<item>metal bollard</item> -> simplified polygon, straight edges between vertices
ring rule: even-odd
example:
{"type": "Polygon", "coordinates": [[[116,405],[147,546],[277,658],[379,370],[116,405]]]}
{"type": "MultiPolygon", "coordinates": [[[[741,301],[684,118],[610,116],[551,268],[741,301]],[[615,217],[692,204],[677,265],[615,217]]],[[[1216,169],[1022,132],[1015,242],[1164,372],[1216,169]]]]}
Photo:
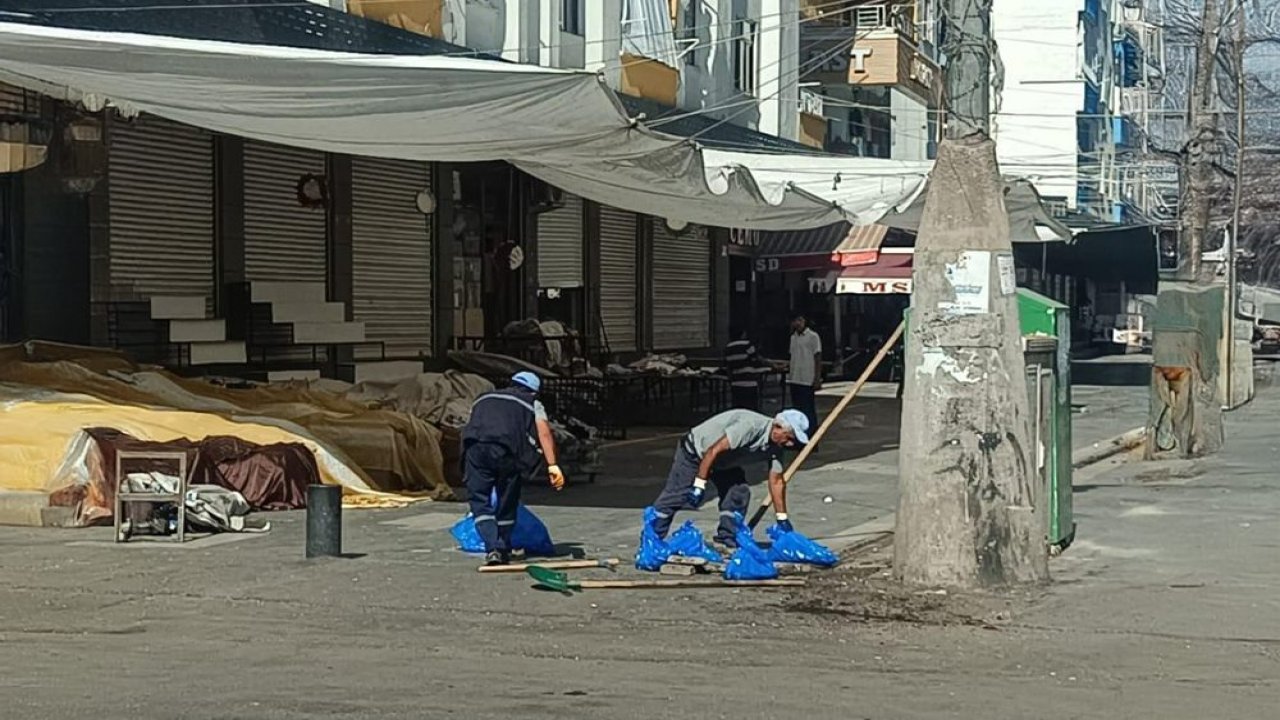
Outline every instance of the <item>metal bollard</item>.
{"type": "Polygon", "coordinates": [[[327,556],[336,557],[341,555],[341,505],[342,487],[314,484],[307,488],[307,521],[305,554],[307,558],[327,556]]]}

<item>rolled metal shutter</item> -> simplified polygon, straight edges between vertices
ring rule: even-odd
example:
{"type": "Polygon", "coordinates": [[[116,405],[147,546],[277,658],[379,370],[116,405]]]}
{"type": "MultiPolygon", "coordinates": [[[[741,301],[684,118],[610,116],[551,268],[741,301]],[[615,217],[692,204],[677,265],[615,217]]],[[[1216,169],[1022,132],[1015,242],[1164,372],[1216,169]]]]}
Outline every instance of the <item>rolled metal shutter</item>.
{"type": "Polygon", "coordinates": [[[212,302],[215,279],[215,192],[213,139],[209,132],[148,115],[131,122],[112,125],[108,149],[108,200],[110,235],[109,267],[112,295],[117,299],[149,297],[155,295],[203,296],[212,302]]]}
{"type": "Polygon", "coordinates": [[[654,350],[709,347],[710,343],[710,310],[711,276],[710,238],[704,230],[691,226],[680,234],[670,232],[663,218],[650,218],[653,230],[653,267],[652,308],[654,350]]]}
{"type": "Polygon", "coordinates": [[[325,209],[305,207],[299,204],[297,195],[299,179],[308,174],[323,176],[326,171],[325,154],[317,151],[246,141],[244,152],[245,232],[245,273],[249,281],[327,282],[327,215],[325,209]]]}
{"type": "Polygon", "coordinates": [[[352,158],[353,305],[354,320],[365,322],[367,338],[385,342],[388,357],[413,358],[432,354],[432,249],[431,218],[421,213],[417,206],[417,194],[431,186],[430,164],[368,158],[352,158]]]}
{"type": "Polygon", "coordinates": [[[599,315],[605,341],[612,352],[636,351],[636,241],[639,225],[636,213],[605,206],[600,206],[600,304],[599,315]]]}
{"type": "Polygon", "coordinates": [[[540,214],[537,221],[538,234],[537,257],[539,286],[546,288],[574,288],[583,286],[583,198],[565,192],[563,206],[540,214]]]}
{"type": "Polygon", "coordinates": [[[0,115],[14,115],[19,116],[34,115],[40,110],[41,102],[38,94],[20,87],[0,82],[0,115]]]}

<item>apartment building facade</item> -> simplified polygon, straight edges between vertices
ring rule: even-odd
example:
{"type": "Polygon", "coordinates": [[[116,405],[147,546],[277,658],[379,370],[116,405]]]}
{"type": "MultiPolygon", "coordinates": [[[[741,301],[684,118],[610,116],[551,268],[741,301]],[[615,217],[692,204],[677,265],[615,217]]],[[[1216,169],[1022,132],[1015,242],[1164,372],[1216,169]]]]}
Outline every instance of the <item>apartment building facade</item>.
{"type": "Polygon", "coordinates": [[[937,49],[938,11],[936,0],[914,0],[910,2],[868,1],[837,3],[812,0],[802,3],[801,37],[801,90],[811,114],[815,111],[824,118],[823,148],[836,153],[905,160],[921,160],[934,157],[940,129],[942,78],[937,49]]]}
{"type": "Polygon", "coordinates": [[[993,5],[992,26],[1004,67],[1003,87],[999,95],[994,133],[1002,167],[1006,173],[1030,177],[1044,197],[1064,200],[1069,208],[1100,220],[1117,223],[1143,223],[1156,214],[1164,200],[1159,189],[1161,172],[1149,160],[1151,125],[1158,120],[1161,110],[1158,99],[1163,78],[1163,40],[1160,26],[1148,21],[1139,2],[1132,0],[1027,0],[993,5]]]}

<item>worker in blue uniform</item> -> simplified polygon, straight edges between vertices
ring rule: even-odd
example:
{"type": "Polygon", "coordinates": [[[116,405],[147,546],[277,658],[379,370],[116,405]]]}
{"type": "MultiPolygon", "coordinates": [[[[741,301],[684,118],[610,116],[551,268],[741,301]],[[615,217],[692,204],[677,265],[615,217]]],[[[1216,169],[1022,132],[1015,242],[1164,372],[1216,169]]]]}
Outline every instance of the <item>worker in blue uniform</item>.
{"type": "Polygon", "coordinates": [[[558,465],[553,434],[544,408],[537,398],[541,385],[540,377],[531,372],[515,373],[510,387],[481,395],[473,404],[470,419],[462,431],[464,476],[471,512],[486,552],[486,565],[506,564],[510,561],[512,546],[511,541],[523,484],[545,461],[551,486],[558,491],[564,487],[565,477],[558,465]],[[496,504],[490,499],[496,489],[496,504]]]}
{"type": "Polygon", "coordinates": [[[743,466],[763,462],[768,464],[768,486],[779,526],[789,531],[792,527],[787,513],[786,488],[781,461],[782,449],[807,444],[809,425],[806,415],[797,409],[785,409],[773,418],[744,408],[719,413],[691,429],[680,441],[664,488],[653,504],[655,515],[652,527],[659,537],[665,538],[677,511],[686,508],[698,509],[706,497],[709,484],[715,487],[719,500],[720,517],[715,541],[727,547],[736,547],[737,513],[746,514],[751,496],[743,466]]]}

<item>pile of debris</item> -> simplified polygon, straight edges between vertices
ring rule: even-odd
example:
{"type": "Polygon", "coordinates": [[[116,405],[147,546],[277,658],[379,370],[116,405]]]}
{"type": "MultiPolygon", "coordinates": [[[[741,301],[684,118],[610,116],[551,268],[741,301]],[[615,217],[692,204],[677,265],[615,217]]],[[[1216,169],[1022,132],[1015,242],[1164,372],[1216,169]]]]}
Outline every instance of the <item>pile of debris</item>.
{"type": "Polygon", "coordinates": [[[714,374],[717,368],[696,367],[690,366],[685,355],[677,353],[651,353],[625,366],[618,364],[611,364],[606,369],[606,373],[611,376],[627,376],[641,374],[653,374],[665,376],[690,376],[714,374]]]}

